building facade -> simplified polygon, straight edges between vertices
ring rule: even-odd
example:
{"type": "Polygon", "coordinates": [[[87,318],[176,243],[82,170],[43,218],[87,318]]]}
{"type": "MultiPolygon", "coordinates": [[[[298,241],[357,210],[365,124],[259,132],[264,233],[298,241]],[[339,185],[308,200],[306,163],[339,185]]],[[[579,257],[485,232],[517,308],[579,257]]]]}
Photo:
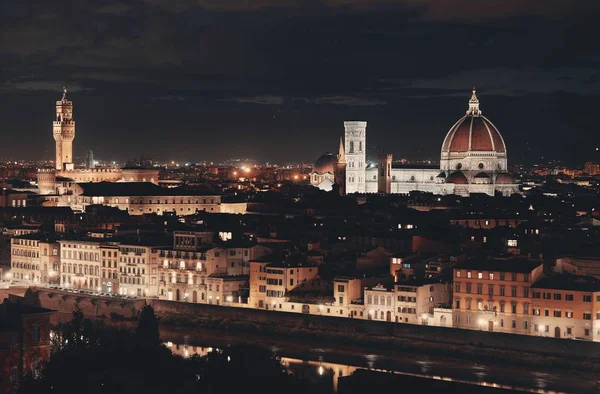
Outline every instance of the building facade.
{"type": "Polygon", "coordinates": [[[48,361],[51,355],[50,330],[50,323],[51,317],[54,312],[46,309],[12,303],[6,300],[0,306],[0,393],[16,393],[24,376],[31,374],[35,377],[41,373],[44,362],[48,361]]]}
{"type": "Polygon", "coordinates": [[[265,309],[280,310],[283,308],[283,304],[287,301],[286,297],[288,292],[302,286],[302,284],[315,279],[318,277],[318,267],[314,265],[299,263],[289,263],[277,262],[268,264],[264,267],[265,289],[264,305],[265,309]]]}
{"type": "Polygon", "coordinates": [[[84,212],[89,205],[102,205],[114,207],[126,211],[131,215],[154,214],[160,215],[171,213],[181,216],[194,214],[201,211],[216,213],[246,213],[247,203],[223,203],[219,194],[206,194],[202,192],[185,191],[178,188],[165,188],[146,182],[136,182],[120,183],[100,182],[98,183],[84,183],[71,185],[69,194],[59,196],[58,206],[68,206],[77,212],[84,212]]]}
{"type": "Polygon", "coordinates": [[[368,320],[377,320],[391,322],[395,321],[395,294],[393,286],[389,286],[387,287],[381,284],[379,284],[373,287],[364,289],[364,303],[367,314],[368,320]]]}
{"type": "Polygon", "coordinates": [[[219,303],[235,301],[229,297],[248,283],[250,271],[250,261],[267,254],[271,250],[255,243],[231,241],[214,244],[212,232],[176,231],[174,235],[174,246],[168,248],[164,247],[155,249],[159,263],[158,271],[159,275],[159,281],[158,298],[167,300],[200,303],[219,303]]]}
{"type": "Polygon", "coordinates": [[[102,264],[101,265],[101,292],[111,294],[119,294],[119,250],[118,243],[106,242],[100,245],[101,257],[102,264]]]}
{"type": "Polygon", "coordinates": [[[30,283],[57,283],[59,279],[60,266],[60,258],[59,253],[60,245],[55,241],[34,233],[15,237],[11,239],[11,276],[14,281],[30,283]]]}
{"type": "Polygon", "coordinates": [[[136,243],[120,243],[119,248],[119,294],[137,297],[157,297],[159,287],[158,264],[158,260],[157,256],[154,252],[154,245],[148,245],[141,242],[136,243]]]}
{"type": "Polygon", "coordinates": [[[542,274],[543,267],[541,262],[516,258],[482,260],[471,260],[458,264],[453,270],[453,301],[454,327],[479,330],[529,335],[531,331],[532,316],[531,293],[531,286],[542,274]]]}
{"type": "Polygon", "coordinates": [[[62,266],[61,279],[61,286],[66,288],[83,289],[97,291],[101,291],[101,243],[96,241],[78,240],[61,240],[59,243],[61,247],[61,262],[62,266]]]}
{"type": "Polygon", "coordinates": [[[600,280],[593,277],[564,274],[553,274],[545,276],[532,285],[531,294],[532,300],[532,330],[531,335],[559,338],[573,338],[592,341],[600,341],[600,280]]]}
{"type": "Polygon", "coordinates": [[[395,296],[396,300],[395,321],[414,324],[444,326],[448,326],[451,322],[447,322],[447,315],[441,315],[436,321],[434,312],[435,308],[450,303],[450,284],[431,281],[420,281],[414,280],[395,284],[395,296]]]}

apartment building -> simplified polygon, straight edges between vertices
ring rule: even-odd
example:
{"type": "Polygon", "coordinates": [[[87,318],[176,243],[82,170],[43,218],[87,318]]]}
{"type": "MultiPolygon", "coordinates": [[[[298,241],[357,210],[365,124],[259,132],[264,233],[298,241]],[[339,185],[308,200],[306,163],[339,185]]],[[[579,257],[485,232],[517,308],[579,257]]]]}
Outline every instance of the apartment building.
{"type": "Polygon", "coordinates": [[[429,280],[410,280],[400,283],[396,283],[394,287],[396,308],[395,313],[395,321],[405,323],[429,325],[444,326],[448,326],[447,318],[445,315],[441,315],[437,322],[434,318],[434,309],[439,306],[449,304],[450,302],[450,284],[429,280]]]}
{"type": "Polygon", "coordinates": [[[59,279],[60,262],[60,258],[59,254],[60,244],[53,239],[49,238],[37,233],[33,233],[15,237],[11,239],[11,271],[10,275],[14,281],[32,283],[58,283],[59,279]]]}
{"type": "Polygon", "coordinates": [[[266,256],[263,258],[250,262],[250,267],[249,278],[250,286],[249,299],[248,303],[251,307],[259,309],[264,309],[266,300],[266,290],[267,284],[266,269],[267,265],[274,262],[274,256],[266,256]]]}
{"type": "Polygon", "coordinates": [[[333,306],[340,307],[340,314],[352,318],[364,318],[363,290],[364,282],[363,278],[348,276],[336,276],[333,281],[333,295],[334,299],[333,306]]]}
{"type": "Polygon", "coordinates": [[[100,245],[101,255],[101,292],[112,294],[119,294],[119,250],[118,243],[114,242],[107,242],[100,245]]]}
{"type": "Polygon", "coordinates": [[[191,302],[207,302],[206,281],[209,269],[207,260],[212,262],[212,266],[217,265],[212,243],[213,239],[213,233],[200,231],[175,231],[173,239],[173,246],[156,248],[155,253],[158,259],[158,298],[167,300],[191,302]]]}
{"type": "Polygon", "coordinates": [[[364,305],[367,312],[366,317],[370,320],[381,320],[391,322],[430,325],[447,325],[445,321],[434,321],[434,309],[438,306],[448,304],[450,296],[450,285],[437,281],[413,279],[387,286],[381,284],[371,287],[364,287],[364,305]]]}
{"type": "Polygon", "coordinates": [[[381,284],[377,284],[376,286],[370,287],[366,287],[364,290],[365,309],[367,314],[366,318],[370,320],[377,320],[391,322],[395,320],[395,294],[393,286],[385,286],[381,284]]]}
{"type": "Polygon", "coordinates": [[[160,241],[156,242],[149,240],[140,240],[136,241],[127,241],[119,244],[119,294],[140,297],[154,297],[158,296],[159,284],[158,261],[158,254],[153,250],[160,247],[160,241]]]}
{"type": "Polygon", "coordinates": [[[61,286],[67,288],[84,289],[96,291],[101,291],[101,258],[100,241],[84,240],[59,240],[61,254],[61,286]]]}
{"type": "Polygon", "coordinates": [[[531,285],[541,276],[543,268],[540,261],[513,257],[484,260],[475,259],[457,264],[453,271],[454,282],[453,303],[454,327],[528,335],[531,330],[531,285]]]}
{"type": "Polygon", "coordinates": [[[265,292],[264,305],[266,309],[282,309],[285,301],[287,292],[302,286],[302,284],[317,278],[318,276],[318,267],[307,263],[299,263],[276,262],[264,266],[265,286],[265,292]]]}
{"type": "Polygon", "coordinates": [[[250,272],[250,260],[268,253],[270,249],[252,242],[240,241],[223,242],[218,245],[213,244],[213,232],[175,232],[173,247],[156,248],[157,257],[159,261],[158,271],[159,279],[158,298],[177,301],[207,303],[216,302],[218,297],[220,303],[230,295],[222,292],[225,288],[244,286],[248,281],[248,276],[250,272]],[[240,282],[235,285],[229,283],[221,285],[221,282],[229,281],[225,276],[231,276],[231,282],[240,282]],[[213,277],[210,284],[215,286],[209,286],[209,277],[213,277]],[[217,295],[217,281],[220,289],[217,295]]]}
{"type": "Polygon", "coordinates": [[[249,279],[249,275],[232,275],[217,273],[215,273],[208,276],[207,281],[207,293],[208,303],[218,305],[235,302],[239,303],[241,298],[240,291],[248,285],[249,279]]]}
{"type": "Polygon", "coordinates": [[[560,338],[574,338],[592,341],[600,341],[600,280],[590,276],[580,276],[563,273],[543,276],[531,286],[532,306],[532,335],[560,338]]]}
{"type": "Polygon", "coordinates": [[[29,374],[35,377],[39,376],[43,367],[43,363],[49,360],[51,356],[50,330],[52,315],[56,312],[47,309],[13,303],[6,299],[0,306],[0,393],[16,393],[23,378],[29,374]]]}
{"type": "Polygon", "coordinates": [[[338,276],[334,278],[333,285],[334,306],[347,307],[354,301],[361,301],[363,294],[363,280],[360,278],[345,276],[338,276]]]}

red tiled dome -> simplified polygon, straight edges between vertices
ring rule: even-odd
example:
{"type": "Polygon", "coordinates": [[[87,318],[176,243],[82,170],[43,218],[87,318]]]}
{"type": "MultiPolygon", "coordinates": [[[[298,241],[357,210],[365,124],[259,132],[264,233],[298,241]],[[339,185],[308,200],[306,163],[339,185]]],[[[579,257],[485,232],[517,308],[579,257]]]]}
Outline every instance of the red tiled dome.
{"type": "Polygon", "coordinates": [[[487,118],[483,116],[479,108],[479,101],[473,89],[473,94],[469,103],[469,109],[466,115],[453,125],[447,134],[442,146],[442,152],[448,153],[474,151],[488,152],[493,151],[500,153],[506,153],[506,148],[502,137],[498,130],[487,118]]]}
{"type": "Polygon", "coordinates": [[[443,144],[442,151],[449,152],[488,151],[494,151],[505,154],[506,150],[504,142],[499,132],[493,124],[486,118],[482,116],[475,116],[467,115],[462,118],[451,128],[446,137],[443,144]]]}
{"type": "Polygon", "coordinates": [[[446,178],[446,183],[463,184],[468,184],[468,181],[465,175],[461,172],[454,172],[446,178]]]}
{"type": "Polygon", "coordinates": [[[516,182],[516,180],[510,175],[506,173],[500,173],[496,178],[495,184],[515,184],[516,182]]]}

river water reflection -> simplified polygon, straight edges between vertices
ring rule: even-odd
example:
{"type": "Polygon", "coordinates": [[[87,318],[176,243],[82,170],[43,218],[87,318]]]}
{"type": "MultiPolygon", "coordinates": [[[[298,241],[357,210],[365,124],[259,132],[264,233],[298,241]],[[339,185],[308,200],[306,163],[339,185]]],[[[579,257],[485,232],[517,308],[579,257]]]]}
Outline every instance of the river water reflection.
{"type": "MultiPolygon", "coordinates": [[[[564,391],[569,383],[547,374],[522,371],[522,377],[517,373],[508,375],[504,372],[488,368],[484,366],[475,364],[467,365],[450,365],[428,360],[413,360],[400,366],[392,366],[389,361],[375,354],[367,354],[351,358],[344,362],[338,362],[339,356],[333,349],[307,349],[301,358],[287,357],[286,350],[272,345],[270,349],[280,356],[283,364],[289,372],[315,383],[323,385],[331,392],[338,393],[338,379],[352,374],[358,369],[364,369],[453,382],[458,382],[492,388],[500,388],[510,390],[518,390],[523,392],[553,394],[572,393],[584,393],[583,388],[564,391]]],[[[196,345],[183,341],[179,343],[169,341],[164,343],[173,353],[182,357],[190,357],[194,355],[205,356],[211,352],[221,350],[216,346],[196,345]]],[[[228,346],[228,343],[220,343],[220,347],[228,346]]]]}

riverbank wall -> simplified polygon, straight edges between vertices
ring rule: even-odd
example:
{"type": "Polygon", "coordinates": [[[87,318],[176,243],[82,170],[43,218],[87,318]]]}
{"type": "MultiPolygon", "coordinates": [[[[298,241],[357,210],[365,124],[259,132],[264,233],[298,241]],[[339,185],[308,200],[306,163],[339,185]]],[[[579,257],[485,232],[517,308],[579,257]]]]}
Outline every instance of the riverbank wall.
{"type": "Polygon", "coordinates": [[[431,342],[459,346],[463,345],[540,353],[572,357],[586,357],[595,358],[600,350],[600,343],[532,336],[527,336],[443,327],[419,325],[325,316],[319,316],[295,313],[229,307],[201,304],[190,304],[159,300],[147,300],[159,316],[166,318],[192,319],[196,321],[209,320],[221,320],[235,327],[236,323],[249,323],[263,330],[292,331],[298,330],[331,333],[341,333],[359,338],[366,336],[387,337],[417,342],[431,342]]]}
{"type": "Polygon", "coordinates": [[[29,289],[24,296],[25,303],[59,311],[56,318],[61,321],[69,320],[72,312],[78,308],[88,317],[102,318],[118,320],[135,318],[142,307],[147,304],[151,305],[157,314],[163,321],[190,327],[211,327],[230,330],[240,330],[251,329],[255,331],[285,333],[307,333],[324,334],[328,336],[338,334],[346,338],[364,339],[366,337],[376,337],[382,339],[402,340],[409,344],[420,343],[433,343],[443,345],[475,347],[508,350],[577,358],[595,359],[600,350],[600,343],[519,335],[442,327],[438,327],[325,316],[203,304],[197,304],[151,299],[122,300],[78,294],[66,293],[45,289],[29,289]]]}

